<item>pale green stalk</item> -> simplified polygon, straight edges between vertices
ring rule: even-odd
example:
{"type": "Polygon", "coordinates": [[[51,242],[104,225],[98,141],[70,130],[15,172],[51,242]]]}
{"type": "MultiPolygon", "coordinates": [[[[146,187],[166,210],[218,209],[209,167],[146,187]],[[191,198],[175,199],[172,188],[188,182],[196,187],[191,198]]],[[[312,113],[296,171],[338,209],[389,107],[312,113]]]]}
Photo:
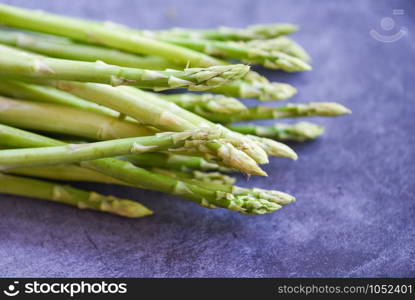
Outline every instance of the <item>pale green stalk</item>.
{"type": "Polygon", "coordinates": [[[228,114],[201,114],[201,116],[215,122],[224,123],[229,123],[243,121],[286,118],[310,117],[313,116],[338,116],[351,113],[351,111],[342,105],[337,103],[329,102],[313,102],[306,104],[288,104],[284,106],[272,107],[264,106],[250,107],[244,111],[230,115],[228,114]]]}
{"type": "Polygon", "coordinates": [[[114,86],[123,85],[133,85],[157,90],[179,88],[184,88],[199,91],[223,85],[241,78],[249,71],[249,67],[241,64],[237,65],[214,66],[206,68],[187,68],[182,71],[175,70],[163,71],[158,71],[134,68],[121,67],[114,65],[109,65],[100,61],[94,62],[95,63],[44,57],[21,53],[8,46],[0,45],[0,76],[4,77],[17,78],[51,79],[56,80],[72,80],[86,82],[92,82],[109,84],[114,86]]]}
{"type": "Polygon", "coordinates": [[[230,97],[245,98],[255,98],[264,101],[284,100],[293,96],[297,93],[297,90],[292,86],[288,84],[276,82],[250,82],[239,80],[226,85],[219,87],[213,88],[208,91],[222,94],[230,97]]]}
{"type": "Polygon", "coordinates": [[[70,144],[63,146],[17,149],[0,150],[0,168],[39,165],[47,165],[69,163],[79,162],[81,161],[129,154],[160,151],[179,147],[189,149],[208,143],[210,139],[216,138],[204,129],[197,131],[191,131],[176,133],[162,133],[152,136],[120,139],[86,144],[70,144]]]}
{"type": "Polygon", "coordinates": [[[231,169],[226,168],[212,162],[208,162],[208,161],[201,157],[195,156],[190,156],[177,154],[173,154],[169,152],[156,152],[154,153],[144,153],[126,156],[121,158],[141,167],[152,167],[165,168],[182,171],[200,170],[203,171],[215,171],[230,172],[231,169]]]}
{"type": "Polygon", "coordinates": [[[40,166],[36,166],[13,168],[4,170],[5,173],[48,179],[54,180],[67,181],[94,182],[110,184],[125,185],[130,186],[126,183],[104,174],[89,169],[83,168],[77,165],[73,164],[66,164],[64,165],[40,166]]]}
{"type": "Polygon", "coordinates": [[[126,67],[148,69],[163,70],[167,68],[176,69],[183,68],[183,66],[175,65],[171,62],[161,57],[153,56],[142,56],[118,50],[95,45],[77,43],[69,39],[61,37],[40,34],[28,32],[21,32],[0,29],[0,43],[16,47],[41,54],[52,57],[93,62],[100,60],[106,63],[126,67]]]}
{"type": "Polygon", "coordinates": [[[296,25],[284,23],[276,23],[272,24],[258,24],[249,26],[245,28],[234,28],[221,26],[215,29],[198,29],[174,28],[169,30],[153,31],[145,31],[149,36],[163,34],[161,35],[174,36],[178,36],[183,38],[196,39],[203,39],[227,41],[244,41],[273,38],[289,34],[295,32],[299,29],[296,25]]]}
{"type": "Polygon", "coordinates": [[[293,124],[289,124],[277,123],[270,126],[264,126],[253,124],[229,125],[227,127],[234,131],[239,132],[244,134],[257,135],[255,136],[270,138],[283,141],[296,141],[301,142],[303,141],[315,139],[323,134],[324,130],[324,127],[317,125],[313,123],[303,121],[298,123],[293,124]]]}
{"type": "Polygon", "coordinates": [[[111,196],[106,196],[93,192],[86,191],[74,188],[70,186],[38,180],[15,176],[5,175],[0,173],[0,193],[23,196],[47,200],[55,202],[67,204],[75,206],[81,209],[90,209],[98,211],[105,212],[125,217],[135,218],[147,216],[153,214],[153,212],[141,204],[130,200],[122,199],[111,196]]]}
{"type": "Polygon", "coordinates": [[[276,69],[281,69],[288,72],[308,71],[311,70],[311,66],[304,61],[296,57],[277,50],[267,51],[236,42],[228,42],[205,40],[199,40],[166,36],[161,36],[156,39],[169,43],[189,48],[206,54],[224,59],[236,59],[247,63],[260,64],[267,68],[276,69]]]}
{"type": "Polygon", "coordinates": [[[115,117],[119,117],[119,113],[105,107],[89,101],[84,100],[69,93],[64,92],[52,87],[45,86],[27,83],[19,81],[11,80],[0,78],[0,94],[15,98],[43,102],[58,104],[73,107],[87,111],[90,111],[110,115],[115,117]]]}
{"type": "Polygon", "coordinates": [[[166,95],[162,94],[158,94],[158,98],[159,97],[165,100],[176,104],[185,109],[193,112],[197,114],[198,112],[231,114],[233,113],[242,111],[246,109],[246,106],[241,103],[240,101],[235,98],[227,97],[222,95],[218,95],[203,93],[204,94],[184,93],[178,94],[170,94],[166,95]]]}
{"type": "Polygon", "coordinates": [[[152,135],[158,131],[139,124],[123,120],[103,114],[60,105],[11,99],[0,96],[0,122],[14,127],[81,137],[94,140],[106,140],[131,137],[147,136],[152,135]]]}
{"type": "Polygon", "coordinates": [[[253,40],[246,43],[245,46],[254,49],[258,49],[269,52],[271,56],[274,51],[286,53],[287,54],[298,58],[308,63],[311,59],[310,57],[303,47],[302,47],[297,43],[291,39],[286,37],[279,37],[279,38],[267,40],[253,40]]]}

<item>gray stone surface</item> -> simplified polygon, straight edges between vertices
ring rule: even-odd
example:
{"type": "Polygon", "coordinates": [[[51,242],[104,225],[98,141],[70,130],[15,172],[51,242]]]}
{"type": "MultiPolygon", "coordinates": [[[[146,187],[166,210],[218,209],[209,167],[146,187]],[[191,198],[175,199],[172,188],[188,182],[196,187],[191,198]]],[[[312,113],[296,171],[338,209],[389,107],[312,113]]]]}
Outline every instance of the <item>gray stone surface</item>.
{"type": "Polygon", "coordinates": [[[415,58],[414,23],[415,5],[410,1],[212,1],[115,1],[47,0],[41,1],[0,1],[30,8],[41,8],[57,13],[99,19],[107,19],[141,28],[191,27],[240,26],[261,22],[286,21],[301,24],[302,30],[294,37],[306,47],[314,59],[312,72],[299,74],[264,71],[270,78],[291,83],[299,88],[300,93],[293,100],[297,102],[318,101],[335,101],[345,104],[353,110],[352,116],[335,119],[314,119],[328,127],[325,136],[318,141],[294,146],[301,158],[296,162],[275,158],[266,169],[271,176],[264,178],[239,179],[244,185],[281,189],[297,196],[297,202],[274,214],[254,217],[248,217],[222,210],[210,211],[183,200],[157,193],[110,186],[87,184],[77,185],[141,201],[156,211],[156,215],[140,220],[127,220],[103,214],[81,211],[53,203],[2,195],[0,214],[0,276],[63,276],[166,277],[240,277],[315,276],[319,277],[396,276],[415,276],[414,252],[415,170],[415,119],[414,62],[415,58]],[[388,15],[394,18],[396,26],[391,32],[396,33],[401,25],[409,29],[408,35],[393,43],[378,42],[369,35],[370,28],[386,34],[380,27],[380,20],[388,15]],[[405,9],[404,16],[393,16],[392,9],[405,9]]]}

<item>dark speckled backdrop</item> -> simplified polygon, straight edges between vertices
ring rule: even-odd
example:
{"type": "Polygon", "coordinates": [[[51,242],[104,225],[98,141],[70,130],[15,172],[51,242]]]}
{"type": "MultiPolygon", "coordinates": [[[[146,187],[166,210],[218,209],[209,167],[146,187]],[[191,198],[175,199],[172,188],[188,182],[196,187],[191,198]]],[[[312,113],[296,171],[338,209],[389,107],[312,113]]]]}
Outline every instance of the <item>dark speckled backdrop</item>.
{"type": "Polygon", "coordinates": [[[158,193],[103,185],[86,184],[78,185],[143,202],[157,212],[155,216],[139,220],[128,220],[104,214],[84,211],[42,201],[2,195],[0,213],[0,276],[61,276],[168,277],[270,277],[332,276],[341,277],[415,276],[415,182],[415,95],[414,82],[415,40],[415,6],[413,1],[219,1],[143,1],[77,0],[3,1],[23,7],[44,9],[57,13],[103,20],[109,19],[135,27],[155,29],[177,26],[191,27],[242,26],[254,23],[283,21],[301,24],[302,30],[294,36],[312,54],[314,71],[308,73],[293,74],[265,71],[270,78],[294,84],[301,92],[292,100],[297,102],[320,101],[338,101],[354,110],[351,116],[334,119],[314,119],[327,127],[325,136],[315,142],[294,146],[301,158],[296,162],[275,158],[267,168],[269,178],[239,178],[243,185],[282,189],[297,196],[297,202],[272,215],[248,217],[223,210],[207,210],[187,201],[158,193]],[[402,25],[408,29],[408,34],[395,43],[381,43],[368,34],[372,28],[383,34],[394,34],[402,25]],[[382,30],[379,22],[386,16],[393,17],[397,25],[389,33],[382,30]],[[393,9],[404,9],[404,15],[393,15],[393,9]]]}

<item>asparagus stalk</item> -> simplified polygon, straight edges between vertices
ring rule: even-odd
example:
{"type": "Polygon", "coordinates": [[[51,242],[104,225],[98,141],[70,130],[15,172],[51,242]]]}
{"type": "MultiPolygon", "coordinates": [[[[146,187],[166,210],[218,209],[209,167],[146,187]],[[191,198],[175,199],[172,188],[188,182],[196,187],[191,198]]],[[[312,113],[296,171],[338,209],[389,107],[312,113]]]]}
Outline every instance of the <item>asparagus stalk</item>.
{"type": "Polygon", "coordinates": [[[0,30],[0,43],[3,44],[20,48],[48,56],[67,59],[94,62],[99,60],[106,63],[125,67],[162,70],[167,68],[178,69],[184,67],[179,65],[175,66],[172,62],[161,57],[153,56],[141,56],[130,53],[95,45],[83,44],[77,43],[67,38],[48,35],[42,35],[34,33],[5,30],[0,30]]]}
{"type": "Polygon", "coordinates": [[[83,168],[77,165],[73,164],[66,164],[64,165],[40,166],[36,166],[13,168],[5,170],[3,171],[6,173],[17,175],[55,180],[66,181],[70,181],[93,182],[110,184],[125,185],[129,185],[126,183],[121,181],[114,178],[98,172],[89,169],[83,168]]]}
{"type": "Polygon", "coordinates": [[[203,172],[195,170],[188,172],[181,171],[154,167],[146,168],[157,173],[168,174],[173,177],[182,179],[186,179],[195,181],[199,181],[201,184],[206,183],[219,184],[228,185],[232,185],[235,183],[236,179],[230,176],[223,174],[219,172],[203,172]]]}
{"type": "Polygon", "coordinates": [[[189,131],[177,133],[166,132],[157,134],[153,136],[121,139],[85,144],[70,144],[63,146],[17,149],[0,150],[0,166],[4,168],[12,166],[16,167],[20,166],[41,165],[69,163],[128,154],[133,153],[140,153],[157,151],[180,147],[186,149],[190,149],[194,147],[205,150],[201,147],[212,139],[218,137],[206,130],[199,130],[197,131],[189,131]]]}
{"type": "Polygon", "coordinates": [[[60,16],[40,11],[29,10],[2,4],[0,6],[0,20],[4,25],[53,34],[70,38],[75,40],[102,45],[134,53],[159,56],[171,61],[184,65],[189,63],[193,66],[206,67],[220,64],[217,60],[209,56],[181,47],[159,41],[144,36],[134,35],[126,31],[108,27],[78,19],[60,16]]]}
{"type": "Polygon", "coordinates": [[[94,140],[106,140],[122,138],[153,135],[156,131],[148,127],[99,113],[81,110],[74,108],[53,104],[10,99],[0,96],[0,122],[4,124],[21,128],[81,137],[94,140]]]}
{"type": "Polygon", "coordinates": [[[242,98],[256,98],[262,101],[284,100],[293,96],[297,93],[297,90],[292,86],[288,84],[276,82],[250,82],[239,80],[226,85],[225,85],[211,89],[208,91],[226,95],[226,96],[242,98]]]}
{"type": "Polygon", "coordinates": [[[148,169],[155,173],[162,174],[171,177],[176,178],[184,182],[206,189],[215,191],[219,191],[232,193],[232,189],[235,179],[220,173],[206,173],[195,171],[190,173],[177,171],[169,169],[157,168],[152,167],[148,169]]]}
{"type": "MultiPolygon", "coordinates": [[[[296,199],[290,195],[276,191],[265,191],[260,193],[237,188],[231,193],[220,191],[214,191],[184,182],[177,179],[133,166],[131,163],[112,158],[101,159],[88,161],[84,161],[80,164],[86,168],[98,171],[117,179],[141,188],[155,190],[182,197],[209,208],[221,207],[247,214],[260,214],[269,213],[279,209],[284,205],[296,199]]],[[[38,144],[44,141],[41,136],[6,126],[0,125],[2,136],[8,136],[10,141],[15,136],[14,143],[19,145],[19,147],[25,147],[39,136],[38,144]],[[29,137],[26,145],[25,135],[29,137]]],[[[64,143],[54,140],[45,143],[44,146],[62,145],[64,143]]],[[[4,139],[0,139],[1,144],[4,139]]]]}
{"type": "Polygon", "coordinates": [[[274,124],[270,126],[264,126],[253,124],[230,125],[228,126],[231,130],[245,134],[256,135],[256,136],[270,138],[283,141],[294,141],[301,142],[314,139],[322,135],[324,131],[324,127],[317,125],[313,123],[303,121],[298,123],[292,124],[286,124],[280,123],[274,124]]]}
{"type": "Polygon", "coordinates": [[[219,86],[243,77],[249,71],[249,67],[244,65],[239,65],[214,66],[207,68],[188,68],[182,71],[173,70],[167,71],[158,71],[142,69],[121,67],[114,65],[109,65],[99,61],[94,63],[43,57],[31,55],[24,55],[20,52],[13,49],[8,46],[0,45],[0,76],[12,77],[17,78],[22,77],[43,79],[70,80],[110,84],[114,86],[130,84],[146,88],[151,88],[156,90],[178,88],[186,88],[199,91],[219,86]]]}
{"type": "MultiPolygon", "coordinates": [[[[65,181],[95,182],[99,183],[123,185],[131,186],[132,185],[101,173],[72,164],[66,164],[64,165],[40,166],[23,167],[8,169],[4,173],[56,180],[65,181]]],[[[235,179],[229,176],[216,172],[203,172],[195,170],[189,172],[185,172],[171,169],[159,168],[152,166],[146,169],[156,173],[162,174],[183,180],[207,188],[206,184],[213,184],[208,188],[215,189],[215,184],[232,185],[235,183],[235,179]]]]}
{"type": "Polygon", "coordinates": [[[268,119],[291,118],[318,116],[338,116],[351,113],[351,111],[342,105],[337,103],[327,102],[313,102],[306,104],[288,104],[284,106],[274,107],[267,107],[263,106],[251,107],[244,111],[230,115],[228,114],[207,114],[201,113],[202,116],[214,122],[229,123],[242,121],[261,120],[268,119]]]}
{"type": "Polygon", "coordinates": [[[31,147],[29,148],[48,146],[53,146],[65,144],[50,138],[14,128],[0,124],[0,144],[9,148],[26,148],[31,147]]]}
{"type": "Polygon", "coordinates": [[[222,95],[206,94],[202,94],[184,93],[182,94],[173,94],[165,95],[159,94],[158,96],[165,100],[176,104],[185,109],[193,112],[197,114],[198,111],[209,113],[216,113],[230,114],[242,111],[246,109],[246,106],[239,102],[236,98],[226,97],[222,95]]]}
{"type": "Polygon", "coordinates": [[[245,45],[250,48],[263,50],[268,52],[272,54],[275,51],[282,52],[287,54],[298,58],[306,62],[310,62],[310,57],[306,51],[297,43],[291,39],[283,36],[278,38],[266,40],[253,40],[246,43],[245,45]]]}
{"type": "Polygon", "coordinates": [[[117,112],[89,101],[80,98],[68,93],[56,89],[51,87],[33,84],[1,78],[0,81],[0,94],[2,94],[14,98],[37,101],[58,104],[72,107],[84,110],[108,115],[118,117],[121,115],[117,112]]]}
{"type": "Polygon", "coordinates": [[[215,163],[209,162],[201,157],[195,156],[190,156],[177,154],[173,154],[169,152],[155,152],[153,153],[144,153],[126,156],[121,158],[141,167],[152,167],[165,168],[182,171],[196,170],[207,171],[217,171],[228,172],[232,169],[225,168],[215,163]]]}
{"type": "Polygon", "coordinates": [[[130,200],[122,199],[111,196],[106,196],[93,192],[77,189],[67,185],[62,185],[45,181],[26,178],[17,176],[5,175],[0,173],[0,193],[30,197],[52,201],[72,205],[82,209],[88,209],[115,214],[120,216],[134,218],[147,216],[153,214],[153,212],[141,204],[130,200]]]}
{"type": "Polygon", "coordinates": [[[290,34],[297,31],[298,27],[292,24],[282,23],[276,23],[272,24],[261,24],[253,25],[243,28],[220,27],[215,29],[195,29],[175,28],[168,30],[164,30],[156,32],[146,31],[145,34],[152,36],[157,35],[176,36],[184,38],[197,39],[202,39],[226,41],[246,41],[253,40],[268,39],[290,34]]]}
{"type": "Polygon", "coordinates": [[[156,38],[162,41],[192,49],[209,55],[227,59],[236,59],[248,63],[260,64],[268,68],[275,69],[281,69],[288,72],[308,71],[312,69],[306,62],[298,58],[277,50],[268,51],[239,43],[235,42],[228,42],[205,40],[199,40],[184,38],[161,36],[156,38]]]}

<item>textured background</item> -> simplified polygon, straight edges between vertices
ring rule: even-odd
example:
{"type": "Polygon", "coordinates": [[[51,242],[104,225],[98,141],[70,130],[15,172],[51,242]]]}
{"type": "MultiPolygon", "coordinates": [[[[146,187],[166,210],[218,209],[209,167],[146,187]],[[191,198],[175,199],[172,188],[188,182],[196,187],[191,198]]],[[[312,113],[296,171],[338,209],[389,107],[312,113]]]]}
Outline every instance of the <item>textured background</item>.
{"type": "Polygon", "coordinates": [[[301,91],[292,101],[335,101],[345,104],[353,110],[353,115],[336,119],[314,119],[327,127],[325,136],[315,142],[294,146],[301,158],[296,162],[275,158],[266,169],[271,175],[267,178],[241,179],[242,184],[284,190],[297,196],[297,202],[274,214],[255,217],[247,217],[223,210],[210,211],[186,201],[157,193],[110,186],[78,185],[141,201],[156,211],[156,215],[140,220],[128,220],[100,213],[81,211],[61,205],[11,196],[1,196],[0,221],[0,276],[62,276],[169,277],[238,277],[315,276],[319,277],[398,276],[415,276],[415,235],[414,231],[415,193],[415,117],[414,62],[415,58],[414,23],[415,5],[409,1],[180,1],[127,1],[91,0],[45,1],[0,1],[30,8],[41,8],[57,13],[103,20],[107,19],[137,27],[154,29],[175,26],[193,27],[244,26],[252,23],[284,21],[300,24],[303,30],[293,36],[312,54],[314,71],[301,74],[288,74],[266,71],[270,78],[294,84],[301,91]],[[370,28],[386,34],[380,27],[380,19],[391,15],[396,21],[395,33],[402,26],[408,27],[409,34],[397,42],[384,44],[375,40],[369,35],[370,28]],[[392,16],[392,9],[405,9],[405,16],[392,16]]]}

